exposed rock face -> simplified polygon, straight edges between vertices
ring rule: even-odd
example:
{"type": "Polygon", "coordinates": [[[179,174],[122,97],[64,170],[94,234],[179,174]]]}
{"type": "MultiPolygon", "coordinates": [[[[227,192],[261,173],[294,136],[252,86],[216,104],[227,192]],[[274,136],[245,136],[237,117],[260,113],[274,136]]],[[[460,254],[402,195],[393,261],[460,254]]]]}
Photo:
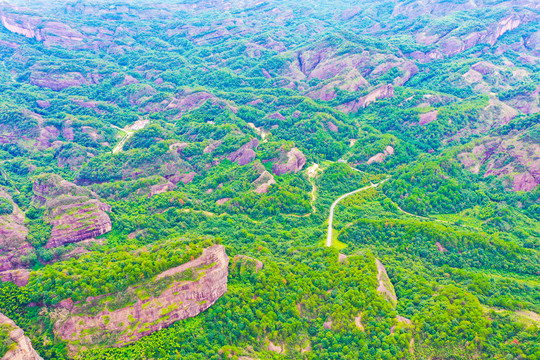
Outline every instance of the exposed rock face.
{"type": "Polygon", "coordinates": [[[260,142],[256,139],[253,139],[241,147],[236,151],[228,155],[226,158],[232,162],[236,162],[240,165],[244,165],[248,164],[256,158],[255,148],[256,150],[260,142]]]}
{"type": "Polygon", "coordinates": [[[47,47],[53,45],[71,48],[80,46],[85,37],[78,31],[63,23],[52,21],[42,21],[41,17],[35,16],[23,15],[11,13],[5,13],[0,16],[3,26],[10,32],[24,36],[28,38],[33,38],[44,43],[47,47]]]}
{"type": "Polygon", "coordinates": [[[330,318],[329,320],[323,323],[323,325],[324,329],[329,330],[333,329],[332,328],[333,321],[330,318]]]}
{"type": "Polygon", "coordinates": [[[183,265],[167,270],[156,277],[155,281],[172,277],[172,283],[157,297],[138,299],[133,305],[113,311],[106,310],[94,316],[88,316],[77,313],[77,306],[72,309],[67,319],[59,320],[55,325],[55,333],[61,338],[69,342],[77,342],[81,345],[88,345],[97,344],[105,336],[112,339],[111,344],[116,347],[126,345],[136,341],[141,338],[170,325],[176,321],[195,316],[207,309],[217,301],[227,290],[228,265],[229,261],[223,245],[215,245],[204,250],[200,257],[183,265]],[[179,276],[190,269],[198,280],[193,281],[179,280],[174,276],[179,276]]]}
{"type": "Polygon", "coordinates": [[[30,77],[30,84],[47,88],[57,91],[72,87],[80,86],[84,84],[94,84],[99,82],[99,77],[90,75],[86,77],[80,72],[52,73],[40,71],[33,71],[30,77]]]}
{"type": "Polygon", "coordinates": [[[111,220],[106,213],[111,210],[110,206],[99,201],[92,192],[62,179],[59,175],[47,174],[36,180],[33,187],[34,195],[33,201],[36,205],[45,207],[46,211],[45,215],[48,222],[53,226],[49,240],[46,247],[51,248],[96,237],[109,232],[112,228],[111,220]]]}
{"type": "Polygon", "coordinates": [[[388,276],[385,268],[383,264],[377,259],[375,259],[378,273],[377,278],[379,285],[377,291],[383,295],[389,301],[395,306],[397,305],[397,297],[393,286],[388,276]]]}
{"type": "Polygon", "coordinates": [[[139,83],[139,80],[130,75],[125,75],[124,79],[121,85],[118,85],[121,87],[139,83]]]}
{"type": "Polygon", "coordinates": [[[419,125],[423,125],[428,124],[436,120],[437,120],[438,110],[437,110],[426,113],[420,114],[419,117],[420,118],[419,125]]]}
{"type": "Polygon", "coordinates": [[[30,271],[26,269],[18,269],[16,270],[9,270],[1,272],[0,273],[0,280],[3,282],[12,282],[18,286],[21,287],[21,286],[25,286],[28,284],[30,275],[30,271]]]}
{"type": "Polygon", "coordinates": [[[327,124],[330,131],[334,132],[338,132],[339,130],[337,126],[333,123],[332,122],[328,122],[328,124],[327,124]]]}
{"type": "Polygon", "coordinates": [[[218,141],[211,140],[209,144],[210,145],[207,145],[203,151],[204,154],[212,153],[214,151],[222,144],[222,141],[220,140],[216,140],[218,141]]]}
{"type": "Polygon", "coordinates": [[[485,177],[493,175],[506,179],[506,186],[515,191],[531,191],[540,184],[540,145],[528,137],[527,131],[520,131],[502,138],[487,138],[484,142],[477,145],[470,151],[459,154],[459,158],[466,168],[470,171],[477,174],[482,170],[485,177]]]}
{"type": "Polygon", "coordinates": [[[215,96],[207,92],[196,92],[185,94],[173,99],[167,106],[168,109],[180,109],[180,116],[194,109],[198,108],[204,104],[207,100],[212,99],[212,100],[216,99],[215,96]]]}
{"type": "Polygon", "coordinates": [[[197,174],[198,173],[192,172],[190,172],[186,174],[176,173],[173,177],[169,177],[169,181],[173,184],[177,184],[181,182],[185,184],[186,184],[190,183],[197,174]]]}
{"type": "Polygon", "coordinates": [[[357,112],[361,108],[365,108],[370,104],[378,100],[389,98],[394,96],[394,87],[392,84],[388,84],[379,87],[363,97],[358,100],[350,102],[344,104],[339,107],[340,110],[346,113],[353,112],[357,112]]]}
{"type": "Polygon", "coordinates": [[[494,45],[501,36],[507,32],[512,30],[518,27],[522,22],[518,15],[512,15],[503,19],[498,23],[492,27],[488,33],[487,41],[490,45],[494,45]]]}
{"type": "Polygon", "coordinates": [[[277,176],[288,173],[298,173],[302,169],[306,162],[306,158],[302,152],[296,148],[292,148],[289,152],[282,152],[282,153],[277,163],[273,166],[272,170],[273,174],[277,176]]]}
{"type": "Polygon", "coordinates": [[[37,100],[36,102],[40,108],[47,108],[51,106],[51,103],[49,101],[43,100],[37,100]]]}
{"type": "Polygon", "coordinates": [[[272,175],[272,174],[265,170],[260,176],[260,177],[253,182],[253,185],[257,187],[254,191],[258,194],[266,193],[267,192],[270,185],[277,183],[272,175]]]}
{"type": "Polygon", "coordinates": [[[147,197],[151,197],[155,195],[174,190],[175,186],[176,185],[170,182],[168,182],[164,184],[158,184],[151,186],[150,191],[150,192],[147,196],[147,197]]]}
{"type": "Polygon", "coordinates": [[[48,221],[53,227],[51,233],[51,237],[46,246],[48,248],[54,248],[69,243],[78,242],[87,239],[94,238],[111,231],[112,227],[111,221],[106,212],[112,210],[109,206],[95,199],[92,199],[84,202],[78,202],[74,204],[63,205],[50,210],[48,217],[52,220],[48,221]]]}
{"type": "Polygon", "coordinates": [[[233,267],[237,262],[241,262],[243,264],[254,264],[255,270],[256,273],[262,269],[263,269],[264,265],[262,261],[253,258],[249,256],[243,255],[236,255],[233,260],[233,267]]]}
{"type": "Polygon", "coordinates": [[[394,148],[391,146],[387,146],[383,152],[378,153],[370,158],[369,160],[368,158],[367,164],[378,163],[382,163],[389,156],[393,155],[394,153],[394,148]]]}
{"type": "Polygon", "coordinates": [[[36,31],[35,31],[37,24],[42,20],[38,17],[22,15],[14,15],[14,14],[10,16],[6,14],[1,14],[1,20],[2,24],[5,28],[11,32],[30,38],[36,38],[36,31]]]}
{"type": "Polygon", "coordinates": [[[11,214],[7,214],[0,216],[0,271],[9,270],[19,268],[24,266],[21,261],[21,256],[27,255],[34,250],[31,245],[26,241],[28,230],[24,224],[25,217],[23,212],[19,208],[12,200],[8,194],[1,190],[0,191],[0,197],[10,202],[13,206],[13,211],[11,214]]]}
{"type": "Polygon", "coordinates": [[[223,198],[216,201],[217,206],[218,205],[223,205],[232,199],[230,198],[223,198]]]}
{"type": "Polygon", "coordinates": [[[25,336],[23,330],[18,327],[13,321],[1,313],[0,314],[0,324],[8,327],[12,329],[9,335],[10,339],[17,345],[14,349],[10,350],[3,356],[1,360],[44,360],[37,353],[32,346],[31,342],[29,338],[25,336]]]}

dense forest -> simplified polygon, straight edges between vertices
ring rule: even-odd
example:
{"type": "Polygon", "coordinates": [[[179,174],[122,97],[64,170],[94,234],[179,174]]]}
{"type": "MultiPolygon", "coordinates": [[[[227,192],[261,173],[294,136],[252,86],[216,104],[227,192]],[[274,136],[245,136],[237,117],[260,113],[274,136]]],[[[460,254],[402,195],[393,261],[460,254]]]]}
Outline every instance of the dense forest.
{"type": "MultiPolygon", "coordinates": [[[[14,321],[42,359],[241,359],[540,359],[540,7],[536,0],[419,0],[241,1],[48,1],[0,3],[0,313],[14,321]],[[217,257],[201,262],[212,248],[226,250],[225,270],[217,257]]],[[[11,323],[0,323],[0,357],[20,351],[11,323]]]]}

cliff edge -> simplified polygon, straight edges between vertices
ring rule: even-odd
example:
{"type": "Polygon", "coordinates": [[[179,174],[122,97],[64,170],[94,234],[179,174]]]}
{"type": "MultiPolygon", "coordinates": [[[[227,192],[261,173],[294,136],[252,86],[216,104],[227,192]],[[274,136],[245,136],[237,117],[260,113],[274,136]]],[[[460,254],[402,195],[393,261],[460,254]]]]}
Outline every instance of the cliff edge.
{"type": "Polygon", "coordinates": [[[182,265],[168,270],[155,277],[151,283],[130,287],[120,295],[122,302],[113,304],[110,296],[95,298],[88,298],[83,304],[75,304],[55,325],[55,334],[64,340],[68,341],[72,350],[94,345],[120,347],[132,343],[145,336],[169,326],[176,321],[196,316],[214,304],[227,290],[227,283],[229,259],[223,245],[215,245],[205,249],[200,257],[182,265]],[[104,305],[104,310],[96,314],[88,315],[88,310],[100,304],[104,305]]]}

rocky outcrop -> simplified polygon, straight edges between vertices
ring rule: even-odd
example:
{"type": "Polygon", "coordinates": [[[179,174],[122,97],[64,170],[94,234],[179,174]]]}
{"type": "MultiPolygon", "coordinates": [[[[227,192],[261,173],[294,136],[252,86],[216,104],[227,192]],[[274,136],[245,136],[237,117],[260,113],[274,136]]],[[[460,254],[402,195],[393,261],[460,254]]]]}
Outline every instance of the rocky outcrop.
{"type": "Polygon", "coordinates": [[[429,112],[418,115],[420,120],[418,124],[421,125],[419,126],[425,125],[437,120],[438,112],[438,110],[436,110],[429,112]]]}
{"type": "Polygon", "coordinates": [[[231,198],[223,198],[216,201],[217,206],[218,205],[223,205],[231,200],[231,198]]]}
{"type": "Polygon", "coordinates": [[[306,158],[304,154],[297,148],[293,148],[287,152],[282,151],[280,156],[277,162],[273,166],[272,171],[274,175],[279,176],[283,174],[290,173],[296,174],[302,169],[306,162],[306,158]]]}
{"type": "Polygon", "coordinates": [[[44,100],[37,100],[36,102],[39,107],[45,109],[50,107],[51,105],[50,101],[44,100]]]}
{"type": "Polygon", "coordinates": [[[2,25],[9,31],[13,33],[18,34],[30,38],[36,38],[36,26],[42,21],[39,17],[23,15],[9,14],[2,14],[0,17],[2,25]]]}
{"type": "Polygon", "coordinates": [[[185,173],[181,173],[177,172],[174,176],[169,177],[169,181],[173,184],[175,185],[181,182],[184,184],[187,184],[191,182],[197,174],[197,173],[193,172],[185,173]]]}
{"type": "Polygon", "coordinates": [[[516,14],[512,14],[490,25],[486,30],[474,31],[465,34],[453,35],[457,32],[432,33],[433,29],[425,30],[416,34],[416,41],[420,44],[439,47],[426,53],[417,51],[409,55],[423,62],[427,62],[447,56],[450,57],[470,49],[479,44],[486,44],[493,46],[498,42],[499,38],[506,33],[515,29],[525,22],[530,21],[534,21],[533,18],[525,19],[516,14]]]}
{"type": "Polygon", "coordinates": [[[105,212],[110,212],[111,207],[95,199],[91,199],[87,201],[64,205],[50,209],[48,214],[49,222],[53,227],[51,232],[51,236],[45,248],[53,248],[70,243],[79,242],[83,240],[97,237],[106,233],[112,230],[112,225],[109,217],[105,212]]]}
{"type": "Polygon", "coordinates": [[[536,188],[540,183],[540,145],[531,139],[529,134],[529,130],[523,130],[504,137],[492,138],[486,138],[483,142],[479,143],[470,150],[457,155],[464,166],[473,173],[477,174],[481,174],[485,177],[493,175],[503,179],[507,188],[517,191],[530,191],[536,188]]]}
{"type": "MultiPolygon", "coordinates": [[[[122,346],[132,343],[143,337],[168,326],[177,321],[195,316],[209,308],[227,291],[227,284],[229,259],[223,245],[215,245],[205,249],[200,257],[187,263],[168,270],[157,276],[154,281],[163,281],[167,286],[158,297],[147,297],[139,298],[129,306],[113,311],[105,310],[93,316],[89,316],[79,311],[80,307],[76,306],[70,311],[66,318],[58,320],[54,327],[56,335],[72,345],[90,346],[101,342],[104,337],[108,338],[108,343],[115,347],[122,346]],[[185,274],[192,274],[187,279],[185,274]]],[[[128,293],[137,293],[137,287],[124,291],[128,293]]],[[[86,299],[90,303],[96,299],[86,299]]]]}
{"type": "Polygon", "coordinates": [[[16,285],[20,287],[22,286],[26,286],[28,284],[30,275],[30,271],[26,269],[19,269],[15,270],[9,270],[0,272],[0,280],[3,282],[12,282],[16,285]]]}
{"type": "Polygon", "coordinates": [[[52,226],[51,237],[45,247],[52,248],[67,244],[97,237],[108,232],[112,229],[111,221],[107,213],[111,210],[110,206],[97,200],[97,195],[86,189],[69,182],[54,174],[46,174],[39,177],[34,183],[33,189],[34,193],[33,202],[36,206],[45,208],[45,219],[52,226]]]}
{"type": "Polygon", "coordinates": [[[0,326],[1,326],[10,330],[9,337],[12,342],[16,345],[13,349],[9,350],[0,360],[43,360],[43,358],[39,356],[32,346],[31,342],[29,338],[25,336],[23,330],[16,325],[13,321],[4,315],[5,314],[0,313],[0,326]]]}
{"type": "Polygon", "coordinates": [[[394,148],[391,146],[387,146],[383,152],[378,153],[370,158],[369,160],[368,158],[367,164],[378,163],[382,163],[389,156],[393,155],[394,153],[394,148]]]}
{"type": "Polygon", "coordinates": [[[220,140],[210,140],[209,144],[207,145],[203,151],[204,154],[208,154],[211,153],[217,149],[222,143],[222,141],[220,140]]]}
{"type": "Polygon", "coordinates": [[[375,259],[378,273],[377,275],[377,279],[379,283],[377,290],[380,293],[390,302],[392,303],[394,307],[397,305],[397,297],[393,286],[388,276],[385,268],[383,264],[377,259],[375,259]]]}
{"type": "Polygon", "coordinates": [[[4,202],[11,204],[13,208],[12,213],[0,215],[0,271],[16,269],[24,266],[20,258],[33,252],[33,248],[26,240],[28,230],[24,223],[25,215],[13,201],[9,195],[0,189],[0,198],[4,202]]]}
{"type": "Polygon", "coordinates": [[[180,116],[194,109],[196,109],[203,105],[207,100],[213,100],[217,98],[215,96],[207,92],[191,92],[187,91],[186,93],[175,98],[167,105],[167,109],[177,109],[180,111],[179,116],[180,116]]]}
{"type": "Polygon", "coordinates": [[[378,100],[389,98],[394,96],[394,87],[392,84],[388,84],[379,87],[366,95],[355,101],[350,102],[343,104],[338,108],[345,113],[356,112],[361,108],[365,108],[370,104],[378,100]]]}
{"type": "Polygon", "coordinates": [[[32,38],[43,43],[47,46],[55,45],[72,48],[80,46],[85,37],[80,32],[63,23],[54,21],[43,21],[40,17],[36,16],[24,15],[5,12],[0,17],[2,25],[10,32],[24,36],[28,38],[32,38]]]}
{"type": "Polygon", "coordinates": [[[228,155],[226,158],[232,162],[236,162],[240,165],[246,165],[255,159],[256,155],[255,151],[259,145],[259,141],[257,139],[253,139],[241,147],[236,151],[228,155]]]}
{"type": "Polygon", "coordinates": [[[175,186],[172,182],[168,182],[163,184],[158,184],[151,186],[150,191],[150,192],[147,196],[147,197],[151,197],[155,195],[174,190],[175,186]]]}
{"type": "Polygon", "coordinates": [[[254,191],[258,194],[262,194],[267,192],[270,185],[275,184],[277,183],[272,175],[272,174],[265,170],[252,184],[256,187],[254,191]]]}
{"type": "Polygon", "coordinates": [[[233,262],[232,266],[234,267],[237,263],[239,263],[243,266],[253,266],[255,273],[259,271],[264,268],[264,263],[261,261],[246,255],[237,255],[233,258],[233,262]]]}
{"type": "Polygon", "coordinates": [[[99,77],[89,75],[85,77],[82,73],[78,72],[55,73],[42,71],[37,71],[31,72],[30,83],[39,87],[45,88],[49,88],[56,91],[62,90],[71,87],[76,87],[85,84],[94,84],[99,82],[99,77]]]}

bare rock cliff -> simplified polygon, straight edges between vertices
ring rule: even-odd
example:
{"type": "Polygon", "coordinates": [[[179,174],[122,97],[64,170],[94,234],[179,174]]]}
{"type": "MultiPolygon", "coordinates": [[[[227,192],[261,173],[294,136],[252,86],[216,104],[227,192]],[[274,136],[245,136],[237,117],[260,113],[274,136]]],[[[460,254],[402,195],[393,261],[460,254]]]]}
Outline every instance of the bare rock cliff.
{"type": "Polygon", "coordinates": [[[17,345],[14,349],[9,350],[0,360],[44,360],[37,353],[33,348],[31,342],[29,338],[25,336],[23,330],[18,327],[13,321],[1,313],[0,314],[0,325],[6,326],[12,329],[9,335],[10,339],[17,345]]]}
{"type": "MultiPolygon", "coordinates": [[[[116,347],[127,345],[154,332],[169,326],[176,321],[196,316],[210,307],[227,291],[227,284],[229,259],[223,245],[215,245],[204,250],[200,257],[187,263],[168,270],[157,276],[154,281],[163,281],[172,280],[159,296],[139,297],[132,305],[113,311],[105,310],[94,316],[89,316],[80,311],[80,307],[76,306],[70,310],[70,314],[66,318],[58,320],[54,327],[56,335],[70,343],[71,347],[82,346],[90,346],[99,342],[106,337],[112,341],[108,342],[116,347]],[[187,272],[193,274],[193,278],[186,280],[183,275],[187,272]]],[[[127,293],[136,293],[140,290],[136,287],[127,289],[127,293]]],[[[97,299],[87,299],[88,304],[97,299]]]]}
{"type": "Polygon", "coordinates": [[[241,147],[236,151],[228,155],[226,158],[232,162],[236,162],[240,165],[244,165],[248,164],[255,159],[256,155],[255,150],[259,146],[259,142],[257,139],[253,139],[241,147]]]}
{"type": "Polygon", "coordinates": [[[110,206],[96,199],[97,195],[88,190],[63,179],[57,175],[48,174],[36,179],[33,188],[34,194],[33,203],[46,209],[46,219],[52,226],[51,237],[45,247],[52,248],[96,237],[109,232],[112,228],[112,223],[107,213],[111,210],[110,206]]]}
{"type": "Polygon", "coordinates": [[[390,84],[386,84],[388,85],[383,85],[375,89],[365,96],[362,97],[355,101],[350,102],[343,104],[338,108],[345,113],[356,112],[361,108],[365,108],[372,103],[383,99],[390,98],[394,96],[394,87],[390,84]]]}
{"type": "Polygon", "coordinates": [[[273,174],[277,176],[288,173],[292,173],[296,174],[302,169],[306,162],[306,158],[304,154],[300,150],[296,148],[292,148],[289,152],[282,152],[278,161],[274,165],[272,169],[273,174]]]}
{"type": "Polygon", "coordinates": [[[8,194],[2,190],[0,190],[0,198],[4,199],[11,203],[13,207],[13,210],[11,214],[5,214],[0,216],[0,271],[10,270],[20,268],[24,266],[21,261],[21,256],[27,255],[32,251],[32,247],[26,240],[28,229],[24,224],[25,216],[24,214],[14,202],[8,194]]]}

